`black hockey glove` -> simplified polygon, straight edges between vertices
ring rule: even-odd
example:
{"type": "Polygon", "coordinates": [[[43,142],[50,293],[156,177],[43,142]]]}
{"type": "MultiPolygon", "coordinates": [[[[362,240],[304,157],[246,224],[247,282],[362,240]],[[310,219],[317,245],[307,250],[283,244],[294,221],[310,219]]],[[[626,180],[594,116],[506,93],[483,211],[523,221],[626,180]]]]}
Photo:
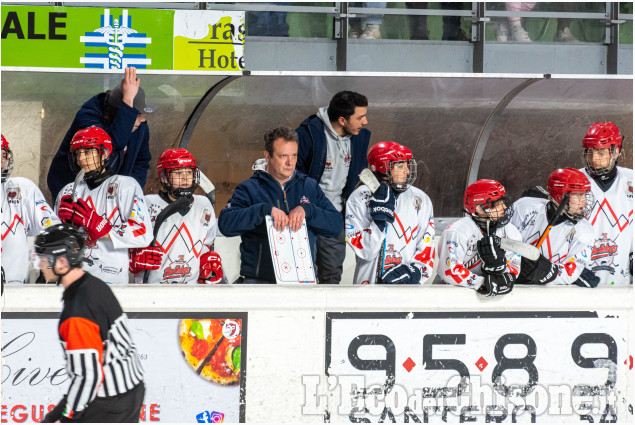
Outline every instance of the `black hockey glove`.
{"type": "Polygon", "coordinates": [[[504,251],[500,247],[500,238],[494,235],[484,235],[477,243],[477,249],[482,262],[481,268],[483,272],[490,274],[500,274],[504,272],[507,264],[504,251]]]}
{"type": "Polygon", "coordinates": [[[384,231],[386,222],[392,223],[394,220],[395,198],[393,193],[389,186],[385,183],[381,183],[379,188],[370,199],[369,205],[371,217],[381,231],[384,231]]]}
{"type": "Polygon", "coordinates": [[[578,286],[594,288],[598,286],[600,279],[594,272],[586,268],[584,268],[579,278],[572,283],[578,286]]]}
{"type": "Polygon", "coordinates": [[[54,423],[59,420],[61,421],[63,415],[63,411],[65,407],[67,399],[65,395],[50,412],[46,414],[44,418],[41,422],[44,423],[54,423]]]}
{"type": "Polygon", "coordinates": [[[546,284],[555,280],[558,275],[558,266],[547,259],[541,254],[537,261],[533,261],[521,256],[521,267],[518,279],[518,284],[546,284]]]}
{"type": "Polygon", "coordinates": [[[383,284],[419,284],[422,275],[420,269],[414,266],[402,263],[389,269],[389,270],[384,273],[381,280],[383,284]]]}
{"type": "Polygon", "coordinates": [[[505,272],[501,274],[484,274],[484,282],[477,292],[487,297],[499,295],[504,295],[509,293],[512,291],[516,278],[514,274],[509,272],[505,272]]]}

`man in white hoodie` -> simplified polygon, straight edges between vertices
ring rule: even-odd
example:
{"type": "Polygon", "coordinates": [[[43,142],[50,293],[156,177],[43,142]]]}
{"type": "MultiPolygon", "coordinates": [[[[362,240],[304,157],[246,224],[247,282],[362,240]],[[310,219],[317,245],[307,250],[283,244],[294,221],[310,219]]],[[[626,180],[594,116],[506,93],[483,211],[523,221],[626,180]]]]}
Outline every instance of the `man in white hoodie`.
{"type": "MultiPolygon", "coordinates": [[[[359,173],[368,166],[367,158],[370,136],[370,131],[364,128],[367,124],[367,112],[368,102],[366,96],[350,91],[342,91],[334,95],[328,106],[321,107],[317,113],[305,119],[297,129],[299,145],[296,169],[318,181],[321,189],[336,209],[343,214],[347,199],[359,181],[359,173]]],[[[343,263],[346,252],[344,229],[335,237],[318,236],[316,261],[319,284],[339,284],[343,270],[343,263]]]]}

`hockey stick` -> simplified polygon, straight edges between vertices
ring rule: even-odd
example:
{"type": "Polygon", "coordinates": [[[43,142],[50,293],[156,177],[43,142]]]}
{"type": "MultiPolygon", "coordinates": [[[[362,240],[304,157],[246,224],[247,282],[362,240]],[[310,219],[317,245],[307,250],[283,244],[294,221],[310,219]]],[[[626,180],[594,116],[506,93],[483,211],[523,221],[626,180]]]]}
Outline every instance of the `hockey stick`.
{"type": "Polygon", "coordinates": [[[531,260],[536,261],[539,257],[540,253],[539,249],[534,246],[515,240],[507,238],[501,238],[500,248],[504,250],[513,252],[531,260]]]}
{"type": "MultiPolygon", "coordinates": [[[[370,191],[374,194],[380,187],[380,183],[376,177],[370,169],[366,168],[359,174],[360,181],[368,187],[370,191]]],[[[383,274],[383,270],[385,261],[385,250],[386,244],[387,224],[384,231],[385,235],[384,242],[381,247],[379,254],[377,265],[376,276],[376,283],[381,283],[381,279],[383,274]]]]}
{"type": "MultiPolygon", "coordinates": [[[[180,211],[187,207],[190,202],[191,202],[189,198],[184,197],[180,197],[173,202],[167,205],[158,215],[155,221],[153,232],[153,238],[149,246],[154,247],[156,243],[156,239],[160,228],[162,224],[166,221],[166,219],[175,213],[180,211]]],[[[148,283],[149,274],[150,270],[145,270],[142,283],[148,283]]]]}
{"type": "Polygon", "coordinates": [[[72,188],[72,192],[71,197],[72,197],[72,201],[75,202],[77,201],[77,194],[76,190],[78,185],[83,179],[85,175],[85,171],[82,167],[78,173],[74,181],[72,188]]]}
{"type": "Polygon", "coordinates": [[[562,214],[564,210],[568,203],[570,197],[570,193],[566,193],[560,203],[557,209],[553,218],[549,222],[547,227],[536,244],[536,248],[540,248],[542,244],[547,237],[551,229],[555,224],[558,219],[562,214]]]}

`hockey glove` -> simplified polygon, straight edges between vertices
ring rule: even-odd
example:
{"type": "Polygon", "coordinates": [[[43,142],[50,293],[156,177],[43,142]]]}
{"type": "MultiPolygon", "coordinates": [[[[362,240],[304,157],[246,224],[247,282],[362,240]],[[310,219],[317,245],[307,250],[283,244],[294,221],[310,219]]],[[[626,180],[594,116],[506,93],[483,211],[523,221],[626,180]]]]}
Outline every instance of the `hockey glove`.
{"type": "Polygon", "coordinates": [[[594,272],[590,270],[585,267],[582,272],[579,278],[572,283],[578,286],[594,288],[598,286],[600,279],[594,272]]]}
{"type": "Polygon", "coordinates": [[[100,238],[109,233],[112,228],[112,226],[108,220],[97,213],[87,202],[80,198],[76,202],[72,203],[72,206],[74,213],[71,218],[74,223],[86,229],[91,240],[96,241],[100,238]]]}
{"type": "Polygon", "coordinates": [[[148,246],[144,248],[133,248],[129,249],[129,269],[130,273],[135,274],[145,270],[159,270],[162,260],[163,253],[159,247],[148,246]]]}
{"type": "Polygon", "coordinates": [[[521,267],[518,279],[518,283],[525,284],[539,284],[543,285],[552,282],[558,275],[558,266],[547,259],[541,254],[537,261],[533,261],[521,256],[521,267]]]}
{"type": "Polygon", "coordinates": [[[393,193],[389,186],[385,183],[381,183],[379,188],[370,199],[369,205],[371,217],[383,233],[385,228],[386,222],[392,223],[394,220],[395,198],[393,193]]]}
{"type": "Polygon", "coordinates": [[[57,404],[54,409],[47,413],[41,423],[54,423],[57,421],[61,421],[63,415],[63,411],[66,405],[67,401],[67,397],[65,395],[57,404]]]}
{"type": "Polygon", "coordinates": [[[221,258],[215,251],[210,251],[200,256],[200,269],[198,283],[202,284],[206,284],[210,283],[215,284],[221,283],[223,279],[223,272],[221,258]]]}
{"type": "Polygon", "coordinates": [[[484,281],[481,287],[476,291],[479,293],[487,297],[499,295],[504,295],[509,293],[512,291],[516,278],[514,274],[509,272],[505,272],[501,274],[484,274],[484,281]]]}
{"type": "Polygon", "coordinates": [[[411,265],[406,264],[402,264],[392,267],[385,272],[381,279],[381,283],[386,284],[412,284],[410,283],[418,284],[421,278],[421,273],[420,269],[411,265]]]}
{"type": "Polygon", "coordinates": [[[484,235],[477,243],[477,249],[482,262],[481,268],[483,272],[490,274],[500,274],[505,272],[507,263],[504,251],[500,247],[500,238],[494,235],[484,235]]]}
{"type": "Polygon", "coordinates": [[[65,223],[72,223],[72,217],[74,213],[72,206],[72,195],[65,195],[60,199],[60,203],[58,209],[58,216],[61,221],[65,223]]]}

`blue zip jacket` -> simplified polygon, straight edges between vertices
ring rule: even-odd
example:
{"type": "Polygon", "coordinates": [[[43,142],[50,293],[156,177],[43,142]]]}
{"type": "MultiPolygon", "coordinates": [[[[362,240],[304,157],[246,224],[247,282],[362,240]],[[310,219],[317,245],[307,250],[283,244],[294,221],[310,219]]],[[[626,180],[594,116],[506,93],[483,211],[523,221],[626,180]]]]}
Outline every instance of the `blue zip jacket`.
{"type": "Polygon", "coordinates": [[[305,209],[310,245],[314,260],[315,258],[316,233],[329,237],[336,236],[343,230],[344,224],[342,216],[326,197],[316,181],[297,171],[284,185],[284,191],[279,183],[266,171],[258,170],[251,177],[238,185],[226,207],[221,212],[218,219],[219,230],[226,237],[241,236],[240,252],[241,256],[240,274],[245,277],[254,278],[272,283],[276,283],[266,228],[265,216],[270,215],[273,207],[279,208],[287,214],[300,204],[305,209]]]}
{"type": "MultiPolygon", "coordinates": [[[[306,118],[296,130],[299,138],[298,158],[296,168],[298,170],[319,182],[324,172],[326,162],[327,146],[325,131],[323,121],[315,114],[306,118]]],[[[368,167],[367,159],[367,155],[371,132],[366,129],[362,129],[358,135],[352,136],[350,140],[351,146],[351,162],[347,178],[347,182],[343,192],[343,206],[345,206],[346,201],[355,188],[359,180],[359,174],[363,169],[368,167]]]]}
{"type": "Polygon", "coordinates": [[[104,106],[107,98],[104,92],[88,100],[77,113],[59,148],[52,161],[47,178],[47,184],[54,200],[65,185],[74,181],[75,175],[70,166],[69,157],[70,143],[75,133],[80,130],[92,126],[97,126],[105,130],[111,138],[113,145],[113,149],[108,160],[108,166],[110,173],[133,177],[143,189],[145,185],[151,158],[149,147],[149,128],[145,122],[140,124],[136,131],[132,132],[139,111],[123,102],[120,105],[111,124],[107,127],[104,121],[104,106]]]}

